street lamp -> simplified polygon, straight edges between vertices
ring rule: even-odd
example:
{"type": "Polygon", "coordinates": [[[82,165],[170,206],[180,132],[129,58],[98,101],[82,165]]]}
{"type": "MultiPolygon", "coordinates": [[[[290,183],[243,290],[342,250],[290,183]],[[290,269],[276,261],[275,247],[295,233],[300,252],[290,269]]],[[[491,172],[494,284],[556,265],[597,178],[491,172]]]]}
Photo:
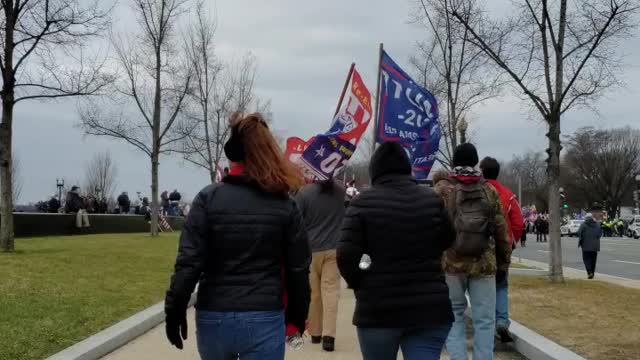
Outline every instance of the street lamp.
{"type": "Polygon", "coordinates": [[[64,179],[60,179],[56,178],[56,185],[58,189],[58,195],[59,197],[58,199],[61,203],[62,201],[62,193],[64,186],[64,179]]]}

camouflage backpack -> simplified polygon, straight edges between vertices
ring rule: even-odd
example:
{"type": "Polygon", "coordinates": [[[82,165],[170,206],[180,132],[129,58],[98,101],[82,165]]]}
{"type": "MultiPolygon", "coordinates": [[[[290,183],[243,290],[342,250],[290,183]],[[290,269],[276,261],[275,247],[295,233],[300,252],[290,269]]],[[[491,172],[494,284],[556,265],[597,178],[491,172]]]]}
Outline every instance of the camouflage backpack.
{"type": "Polygon", "coordinates": [[[490,246],[490,240],[495,231],[495,215],[494,210],[484,186],[486,180],[470,183],[462,183],[450,178],[446,180],[453,185],[453,189],[447,193],[445,200],[456,232],[456,239],[452,248],[457,255],[467,257],[481,257],[490,246]]]}

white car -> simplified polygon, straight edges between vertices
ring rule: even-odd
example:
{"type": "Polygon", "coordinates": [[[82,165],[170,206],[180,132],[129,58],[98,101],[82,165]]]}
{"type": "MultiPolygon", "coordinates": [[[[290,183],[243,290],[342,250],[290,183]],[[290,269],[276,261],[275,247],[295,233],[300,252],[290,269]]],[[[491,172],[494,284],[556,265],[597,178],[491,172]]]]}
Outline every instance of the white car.
{"type": "Polygon", "coordinates": [[[636,215],[633,219],[629,225],[627,229],[627,236],[636,239],[640,238],[640,215],[636,215]]]}
{"type": "Polygon", "coordinates": [[[561,226],[560,231],[561,229],[561,235],[564,236],[576,236],[581,224],[585,221],[583,220],[569,220],[569,222],[565,225],[561,226]]]}

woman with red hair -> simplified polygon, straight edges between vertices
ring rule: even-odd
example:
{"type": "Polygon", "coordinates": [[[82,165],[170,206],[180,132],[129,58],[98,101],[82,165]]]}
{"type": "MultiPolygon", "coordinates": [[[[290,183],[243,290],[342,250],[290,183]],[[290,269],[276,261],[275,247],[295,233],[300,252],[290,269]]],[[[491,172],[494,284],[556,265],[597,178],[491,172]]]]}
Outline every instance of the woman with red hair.
{"type": "Polygon", "coordinates": [[[186,308],[195,285],[199,282],[196,306],[196,324],[198,349],[202,359],[283,360],[285,350],[285,322],[293,325],[301,335],[304,331],[310,298],[308,275],[311,257],[307,236],[299,210],[288,194],[304,185],[302,177],[297,169],[285,159],[262,116],[256,113],[232,121],[231,136],[225,147],[225,153],[232,166],[229,173],[220,184],[211,185],[202,190],[194,200],[182,233],[173,277],[165,301],[167,337],[172,344],[181,349],[187,334],[186,308]],[[288,294],[286,310],[283,297],[284,291],[288,294]]]}

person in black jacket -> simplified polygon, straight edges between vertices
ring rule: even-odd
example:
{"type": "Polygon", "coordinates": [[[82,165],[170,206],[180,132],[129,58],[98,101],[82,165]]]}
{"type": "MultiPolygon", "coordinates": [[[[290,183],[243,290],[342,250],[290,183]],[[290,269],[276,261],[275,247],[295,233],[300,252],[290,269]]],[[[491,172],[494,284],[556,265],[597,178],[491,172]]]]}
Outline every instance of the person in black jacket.
{"type": "Polygon", "coordinates": [[[300,334],[304,333],[310,298],[309,271],[311,255],[306,232],[298,206],[288,194],[303,185],[301,174],[284,157],[262,116],[256,113],[232,122],[231,137],[225,145],[225,153],[233,168],[221,183],[206,187],[195,197],[181,235],[175,269],[165,300],[166,328],[168,340],[180,350],[187,335],[186,311],[192,292],[199,281],[196,307],[197,343],[201,359],[283,360],[285,350],[285,323],[294,325],[300,334]],[[286,310],[283,300],[285,290],[287,297],[286,310]]]}
{"type": "Polygon", "coordinates": [[[131,202],[127,192],[123,192],[118,196],[117,200],[120,212],[120,214],[125,214],[125,215],[129,214],[131,206],[131,202]]]}
{"type": "Polygon", "coordinates": [[[90,224],[86,208],[84,199],[80,196],[80,188],[77,186],[73,186],[71,190],[67,193],[65,201],[65,212],[71,214],[75,214],[76,216],[75,224],[77,228],[89,228],[90,224]]]}
{"type": "Polygon", "coordinates": [[[442,199],[430,188],[419,186],[411,174],[411,167],[404,149],[396,143],[383,143],[373,155],[369,170],[373,188],[364,191],[352,201],[346,212],[341,238],[337,246],[337,258],[340,272],[356,296],[356,306],[353,321],[357,328],[363,359],[396,359],[400,347],[405,360],[440,359],[440,355],[454,319],[448,290],[440,260],[443,253],[454,242],[455,234],[442,199]]]}

